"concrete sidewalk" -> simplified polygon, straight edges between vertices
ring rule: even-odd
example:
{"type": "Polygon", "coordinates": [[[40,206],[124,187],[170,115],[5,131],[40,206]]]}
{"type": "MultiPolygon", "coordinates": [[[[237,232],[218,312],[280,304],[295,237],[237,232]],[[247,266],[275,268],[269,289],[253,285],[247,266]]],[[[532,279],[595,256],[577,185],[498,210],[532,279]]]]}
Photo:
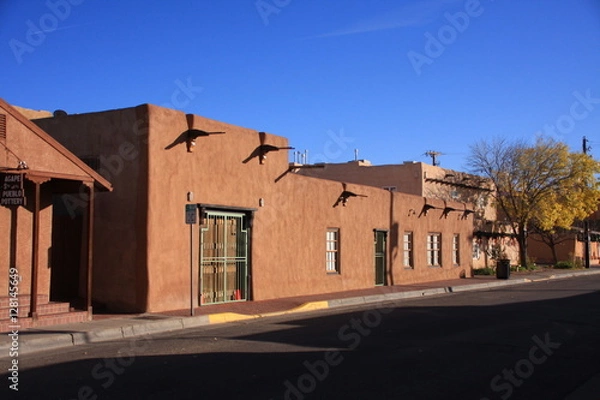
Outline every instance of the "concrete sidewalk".
{"type": "Polygon", "coordinates": [[[369,289],[272,300],[231,303],[201,307],[194,310],[194,316],[190,316],[190,309],[163,313],[152,313],[132,315],[95,315],[92,321],[80,323],[27,329],[19,332],[15,335],[5,333],[0,336],[0,359],[8,357],[11,350],[17,346],[19,354],[30,354],[46,350],[161,333],[213,324],[254,319],[272,316],[306,312],[315,310],[400,300],[427,296],[495,288],[546,280],[600,274],[600,267],[596,266],[588,270],[544,270],[522,273],[513,273],[509,280],[499,280],[492,276],[477,276],[473,278],[431,282],[413,285],[400,285],[376,287],[369,289]]]}

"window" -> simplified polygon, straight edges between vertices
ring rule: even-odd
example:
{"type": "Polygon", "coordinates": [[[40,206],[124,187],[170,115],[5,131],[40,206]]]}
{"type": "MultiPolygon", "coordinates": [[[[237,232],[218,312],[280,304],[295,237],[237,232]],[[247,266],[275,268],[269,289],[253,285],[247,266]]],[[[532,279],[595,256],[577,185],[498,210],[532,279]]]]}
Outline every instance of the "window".
{"type": "Polygon", "coordinates": [[[429,233],[427,240],[427,260],[428,266],[432,266],[439,267],[441,264],[441,233],[429,233]]]}
{"type": "Polygon", "coordinates": [[[481,197],[478,197],[476,202],[477,206],[477,208],[481,209],[485,208],[486,204],[486,198],[483,196],[479,196],[481,197]]]}
{"type": "Polygon", "coordinates": [[[460,265],[460,235],[458,234],[454,234],[453,238],[452,247],[452,253],[453,265],[458,266],[456,265],[460,265]]]}
{"type": "Polygon", "coordinates": [[[481,250],[480,245],[478,240],[474,240],[473,243],[473,259],[475,259],[479,260],[481,256],[481,250]]]}
{"type": "Polygon", "coordinates": [[[413,259],[413,232],[404,232],[403,241],[403,263],[404,267],[409,268],[414,268],[413,259]]]}
{"type": "Polygon", "coordinates": [[[339,273],[339,228],[329,228],[326,233],[326,273],[339,273]]]}

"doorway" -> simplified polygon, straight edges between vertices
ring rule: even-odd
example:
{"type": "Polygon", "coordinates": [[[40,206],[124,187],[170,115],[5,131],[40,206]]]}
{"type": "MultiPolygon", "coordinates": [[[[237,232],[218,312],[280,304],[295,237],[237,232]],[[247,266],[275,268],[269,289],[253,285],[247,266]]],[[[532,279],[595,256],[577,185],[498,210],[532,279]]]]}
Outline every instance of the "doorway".
{"type": "Polygon", "coordinates": [[[248,239],[247,216],[243,213],[212,211],[204,211],[200,235],[200,284],[199,303],[203,305],[248,300],[248,239]]]}
{"type": "Polygon", "coordinates": [[[375,277],[375,286],[382,286],[386,285],[386,263],[387,231],[375,230],[374,233],[374,255],[375,277]]]}

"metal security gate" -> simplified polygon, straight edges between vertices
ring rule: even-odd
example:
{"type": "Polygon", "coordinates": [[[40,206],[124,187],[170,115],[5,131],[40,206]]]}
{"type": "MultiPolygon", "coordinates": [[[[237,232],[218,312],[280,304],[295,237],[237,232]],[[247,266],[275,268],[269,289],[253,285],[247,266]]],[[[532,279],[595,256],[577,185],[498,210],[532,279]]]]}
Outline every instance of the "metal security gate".
{"type": "Polygon", "coordinates": [[[375,230],[374,233],[375,236],[374,241],[374,250],[375,258],[374,256],[375,276],[375,286],[382,286],[386,284],[386,278],[385,280],[386,270],[386,246],[387,232],[385,231],[375,230]]]}
{"type": "Polygon", "coordinates": [[[248,240],[246,215],[242,213],[237,213],[210,211],[205,211],[203,217],[203,222],[201,226],[200,257],[200,304],[211,304],[238,301],[243,301],[247,299],[247,283],[248,269],[247,244],[248,240]]]}

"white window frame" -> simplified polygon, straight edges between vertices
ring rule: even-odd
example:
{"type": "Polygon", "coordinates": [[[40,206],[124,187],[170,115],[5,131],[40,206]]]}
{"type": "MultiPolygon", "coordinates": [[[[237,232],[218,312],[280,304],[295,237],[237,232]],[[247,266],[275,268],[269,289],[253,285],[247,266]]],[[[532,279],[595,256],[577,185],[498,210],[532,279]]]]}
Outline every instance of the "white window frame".
{"type": "Polygon", "coordinates": [[[441,247],[442,239],[442,233],[428,233],[427,240],[427,262],[428,266],[433,267],[441,267],[442,263],[441,261],[442,253],[442,245],[441,247]]]}
{"type": "Polygon", "coordinates": [[[452,248],[452,252],[453,258],[452,256],[453,265],[457,266],[460,265],[461,258],[460,255],[460,234],[454,234],[453,237],[452,248]]]}
{"type": "Polygon", "coordinates": [[[414,255],[413,251],[414,247],[414,236],[412,231],[405,231],[403,234],[403,263],[404,267],[408,269],[408,268],[413,269],[414,267],[414,255]]]}
{"type": "Polygon", "coordinates": [[[340,270],[339,254],[340,244],[340,228],[328,228],[326,232],[326,272],[329,274],[339,274],[340,270]]]}

